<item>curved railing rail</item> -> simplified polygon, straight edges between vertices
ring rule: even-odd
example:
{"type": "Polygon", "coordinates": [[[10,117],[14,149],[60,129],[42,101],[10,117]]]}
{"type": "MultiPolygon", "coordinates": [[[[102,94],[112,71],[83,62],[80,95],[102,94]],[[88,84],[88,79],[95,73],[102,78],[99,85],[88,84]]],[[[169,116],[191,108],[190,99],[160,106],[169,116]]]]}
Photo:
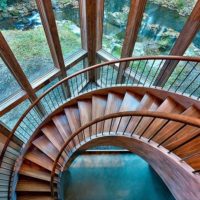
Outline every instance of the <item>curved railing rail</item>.
{"type": "MultiPolygon", "coordinates": [[[[195,128],[198,133],[189,135],[186,139],[182,134],[182,138],[179,138],[180,142],[178,142],[174,147],[168,148],[168,153],[174,153],[185,145],[192,142],[196,139],[200,137],[200,119],[195,119],[190,117],[177,114],[166,113],[160,112],[138,111],[132,111],[130,112],[121,112],[107,115],[94,120],[83,126],[70,136],[61,149],[54,162],[54,163],[51,175],[51,188],[52,194],[54,197],[54,188],[58,180],[54,180],[56,172],[60,173],[64,169],[67,162],[78,148],[89,140],[104,136],[116,135],[120,136],[125,135],[129,137],[135,136],[137,135],[139,139],[142,137],[148,138],[148,142],[153,141],[157,143],[157,147],[163,146],[166,148],[165,144],[173,137],[181,135],[181,131],[189,127],[194,131],[195,128]],[[168,135],[163,136],[162,139],[158,142],[154,139],[166,128],[173,124],[172,123],[177,125],[175,131],[168,135]],[[158,120],[162,120],[161,126],[158,127],[155,132],[148,136],[144,134],[148,131],[148,129],[158,120]],[[144,121],[148,122],[141,132],[137,129],[142,125],[144,121]]],[[[196,157],[196,154],[200,152],[200,147],[196,147],[196,152],[188,153],[190,154],[180,159],[186,162],[190,159],[196,157]]],[[[193,173],[197,173],[199,169],[194,169],[193,173]]]]}
{"type": "Polygon", "coordinates": [[[95,65],[82,70],[72,75],[67,77],[60,81],[45,92],[28,108],[18,121],[13,130],[12,133],[16,135],[26,142],[39,123],[63,103],[70,99],[75,97],[81,93],[83,93],[100,88],[110,87],[119,85],[152,87],[157,88],[154,84],[164,64],[168,62],[178,61],[179,63],[174,71],[168,80],[163,86],[158,88],[192,97],[199,100],[200,96],[200,58],[196,58],[176,56],[161,56],[153,57],[126,58],[95,65]],[[120,64],[124,64],[128,66],[122,73],[123,79],[121,83],[118,82],[120,64]],[[84,85],[89,82],[91,74],[95,77],[96,84],[84,85]],[[71,93],[70,98],[66,95],[71,93]],[[70,92],[66,90],[70,90],[70,92]],[[22,134],[27,133],[29,134],[22,134]]]}
{"type": "Polygon", "coordinates": [[[93,90],[115,86],[143,86],[151,88],[155,88],[157,87],[164,90],[173,92],[188,96],[198,100],[200,99],[200,58],[185,57],[179,56],[145,56],[147,57],[125,58],[95,65],[82,70],[72,75],[67,77],[60,81],[45,92],[28,108],[18,121],[9,136],[0,156],[0,162],[1,166],[5,154],[9,154],[9,150],[12,146],[11,143],[14,135],[21,139],[25,144],[29,139],[42,122],[54,111],[62,105],[80,94],[89,92],[93,90]],[[156,82],[165,77],[165,74],[168,73],[168,67],[176,65],[176,68],[162,86],[156,86],[156,82]],[[87,83],[91,81],[96,82],[92,84],[87,83]],[[165,66],[166,70],[162,70],[165,66]]]}

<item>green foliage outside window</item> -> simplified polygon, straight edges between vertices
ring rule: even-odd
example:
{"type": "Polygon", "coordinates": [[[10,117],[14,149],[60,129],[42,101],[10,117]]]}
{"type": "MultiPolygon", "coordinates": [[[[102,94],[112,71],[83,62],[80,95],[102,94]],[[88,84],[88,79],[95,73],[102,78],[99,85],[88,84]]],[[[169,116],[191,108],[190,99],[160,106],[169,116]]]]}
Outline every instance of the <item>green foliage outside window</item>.
{"type": "Polygon", "coordinates": [[[1,0],[0,3],[0,9],[5,9],[7,6],[7,0],[1,0]]]}

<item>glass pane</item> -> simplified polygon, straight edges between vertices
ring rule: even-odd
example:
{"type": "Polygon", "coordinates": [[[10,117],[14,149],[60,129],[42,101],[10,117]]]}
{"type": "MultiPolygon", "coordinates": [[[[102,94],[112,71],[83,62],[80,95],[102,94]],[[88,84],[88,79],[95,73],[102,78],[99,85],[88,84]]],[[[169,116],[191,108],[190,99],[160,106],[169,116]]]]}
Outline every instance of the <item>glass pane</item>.
{"type": "Polygon", "coordinates": [[[47,90],[58,82],[60,80],[57,78],[53,80],[49,83],[43,87],[38,91],[37,90],[36,94],[39,98],[40,96],[41,95],[47,90]]]}
{"type": "Polygon", "coordinates": [[[7,41],[24,71],[30,81],[32,81],[37,78],[42,76],[52,69],[54,66],[46,39],[44,31],[42,26],[41,21],[36,5],[35,1],[9,1],[13,3],[11,3],[4,8],[4,16],[0,24],[0,29],[7,41]]]}
{"type": "Polygon", "coordinates": [[[4,63],[2,59],[0,57],[0,78],[1,76],[0,81],[0,102],[1,102],[10,96],[14,94],[20,90],[20,86],[19,85],[7,67],[4,63]]]}
{"type": "Polygon", "coordinates": [[[188,48],[185,53],[184,55],[187,56],[200,56],[200,31],[199,31],[188,48]]]}
{"type": "Polygon", "coordinates": [[[160,0],[153,2],[149,0],[147,3],[143,17],[142,23],[140,28],[133,54],[134,56],[149,55],[165,55],[169,54],[169,53],[172,48],[182,29],[195,4],[196,0],[189,1],[183,0],[173,1],[169,1],[167,4],[166,1],[160,1],[160,0]]]}
{"type": "Polygon", "coordinates": [[[1,117],[0,120],[7,126],[11,129],[13,129],[15,125],[24,112],[27,110],[30,105],[31,104],[29,100],[27,100],[23,102],[13,109],[1,117]]]}
{"type": "Polygon", "coordinates": [[[81,45],[80,26],[79,5],[78,1],[68,0],[69,1],[57,0],[53,0],[52,2],[53,4],[56,21],[60,40],[63,54],[64,58],[65,59],[74,53],[78,50],[81,49],[81,45]]]}
{"type": "Polygon", "coordinates": [[[85,62],[81,61],[74,66],[67,70],[67,74],[68,76],[73,74],[79,71],[84,69],[84,63],[85,62]]]}
{"type": "Polygon", "coordinates": [[[104,21],[103,44],[103,48],[114,56],[118,58],[119,58],[121,54],[122,46],[125,34],[126,27],[129,10],[130,4],[130,0],[119,0],[121,1],[115,0],[105,0],[105,4],[104,9],[105,7],[104,16],[104,21]]]}

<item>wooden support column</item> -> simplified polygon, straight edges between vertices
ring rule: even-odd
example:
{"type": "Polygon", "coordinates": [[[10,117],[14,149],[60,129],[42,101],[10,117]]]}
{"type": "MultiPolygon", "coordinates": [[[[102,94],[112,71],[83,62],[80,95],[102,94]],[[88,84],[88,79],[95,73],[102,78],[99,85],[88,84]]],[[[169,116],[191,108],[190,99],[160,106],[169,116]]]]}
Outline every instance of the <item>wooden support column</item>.
{"type": "MultiPolygon", "coordinates": [[[[198,0],[192,12],[184,26],[170,53],[170,55],[177,55],[182,56],[185,52],[193,40],[200,28],[200,1],[198,0]]],[[[178,61],[166,61],[163,66],[154,84],[154,85],[159,86],[164,86],[171,74],[172,74],[178,63],[178,61]]]]}
{"type": "Polygon", "coordinates": [[[37,98],[37,97],[34,92],[32,87],[23,71],[20,66],[12,51],[6,41],[4,37],[0,31],[0,55],[2,59],[9,69],[19,84],[22,88],[27,93],[29,97],[32,102],[36,100],[37,98]]]}
{"type": "MultiPolygon", "coordinates": [[[[0,139],[2,134],[4,136],[7,138],[12,134],[10,130],[6,127],[6,125],[1,122],[0,123],[0,139]]],[[[23,142],[18,138],[14,135],[12,138],[12,141],[18,145],[21,146],[23,145],[23,142]]]]}
{"type": "MultiPolygon", "coordinates": [[[[40,0],[36,0],[36,1],[40,15],[45,32],[48,43],[53,60],[55,67],[58,67],[56,68],[60,69],[61,75],[61,79],[65,78],[67,75],[65,67],[65,64],[63,56],[60,42],[56,24],[55,18],[52,5],[51,0],[44,0],[46,1],[40,0]]],[[[70,96],[70,90],[68,84],[65,84],[64,90],[65,90],[67,96],[70,96]]]]}
{"type": "MultiPolygon", "coordinates": [[[[96,65],[97,61],[96,52],[102,48],[102,44],[103,24],[104,4],[104,0],[80,0],[79,2],[80,12],[81,32],[82,44],[82,48],[88,51],[88,66],[96,65]]],[[[96,76],[94,72],[93,73],[89,73],[89,80],[93,82],[96,80],[96,76]]]]}
{"type": "MultiPolygon", "coordinates": [[[[34,102],[37,98],[37,97],[31,85],[23,71],[17,60],[9,46],[6,41],[2,33],[0,31],[0,55],[2,59],[17,81],[23,90],[26,91],[27,95],[28,95],[31,102],[34,102]]],[[[43,109],[42,105],[40,106],[39,104],[38,109],[38,111],[40,115],[44,115],[45,111],[43,109]]]]}
{"type": "MultiPolygon", "coordinates": [[[[131,0],[130,7],[129,16],[128,14],[128,19],[125,36],[122,48],[121,58],[132,57],[133,50],[136,42],[139,30],[143,17],[143,15],[145,8],[147,0],[131,0]]],[[[121,63],[119,68],[117,80],[117,83],[121,83],[123,80],[123,74],[124,70],[128,67],[129,63],[125,62],[127,63],[121,63]]]]}

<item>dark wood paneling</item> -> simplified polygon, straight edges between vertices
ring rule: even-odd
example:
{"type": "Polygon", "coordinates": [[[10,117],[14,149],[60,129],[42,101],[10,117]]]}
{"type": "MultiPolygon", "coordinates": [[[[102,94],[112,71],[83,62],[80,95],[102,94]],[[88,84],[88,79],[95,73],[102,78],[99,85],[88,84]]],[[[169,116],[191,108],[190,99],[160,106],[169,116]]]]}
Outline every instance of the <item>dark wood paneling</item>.
{"type": "MultiPolygon", "coordinates": [[[[200,1],[198,0],[192,12],[184,26],[170,53],[170,55],[183,55],[193,40],[200,28],[200,1]]],[[[154,84],[154,85],[159,86],[163,86],[166,82],[176,67],[178,63],[178,61],[166,61],[163,66],[154,84]]]]}

